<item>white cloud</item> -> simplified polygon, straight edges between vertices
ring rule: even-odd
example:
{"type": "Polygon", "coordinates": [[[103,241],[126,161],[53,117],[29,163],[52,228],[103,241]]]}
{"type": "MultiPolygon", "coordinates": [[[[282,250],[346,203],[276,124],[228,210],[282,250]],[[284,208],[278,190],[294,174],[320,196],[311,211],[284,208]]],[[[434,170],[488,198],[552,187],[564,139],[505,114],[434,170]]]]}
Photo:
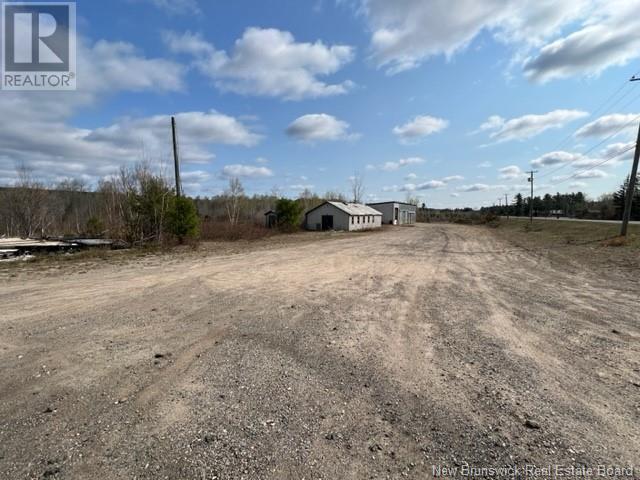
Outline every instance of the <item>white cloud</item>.
{"type": "Polygon", "coordinates": [[[499,169],[500,177],[502,179],[509,179],[509,180],[521,178],[527,176],[518,166],[512,165],[499,169]]]}
{"type": "Polygon", "coordinates": [[[576,181],[578,182],[573,182],[568,185],[570,189],[571,188],[583,188],[588,186],[589,185],[585,182],[584,182],[576,181]]]}
{"type": "Polygon", "coordinates": [[[414,180],[418,178],[418,175],[414,173],[410,173],[405,176],[405,180],[414,180]]]}
{"type": "Polygon", "coordinates": [[[469,185],[464,185],[457,188],[458,191],[465,192],[475,192],[492,190],[499,189],[503,189],[506,187],[503,185],[490,185],[479,183],[475,184],[469,185]]]}
{"type": "Polygon", "coordinates": [[[460,194],[458,193],[454,193],[456,192],[450,194],[450,196],[454,198],[456,198],[460,196],[460,194]]]}
{"type": "Polygon", "coordinates": [[[394,127],[393,132],[402,142],[411,143],[418,141],[432,134],[437,133],[445,129],[450,123],[446,120],[430,116],[417,116],[402,126],[398,126],[394,127]]]}
{"type": "Polygon", "coordinates": [[[556,128],[560,128],[570,122],[587,116],[587,112],[576,110],[564,110],[560,109],[549,112],[545,114],[530,114],[507,120],[497,116],[490,117],[486,122],[481,125],[480,130],[486,130],[491,131],[490,137],[497,142],[503,142],[513,140],[524,140],[538,135],[549,129],[556,128]]]}
{"type": "MultiPolygon", "coordinates": [[[[180,65],[163,59],[147,57],[132,45],[124,42],[99,41],[90,46],[84,38],[78,38],[78,75],[82,79],[76,92],[4,92],[0,97],[0,109],[3,113],[0,123],[0,169],[10,171],[14,169],[16,163],[23,163],[32,168],[36,177],[53,182],[69,176],[79,177],[89,183],[115,171],[118,166],[154,156],[166,158],[170,156],[170,123],[165,116],[165,131],[160,135],[157,128],[152,128],[151,121],[124,119],[109,127],[89,129],[73,126],[69,120],[83,109],[93,107],[113,95],[122,92],[176,92],[183,89],[186,69],[180,65]],[[133,127],[144,127],[140,130],[129,130],[119,127],[120,123],[131,122],[133,127]],[[122,131],[120,136],[107,138],[109,129],[122,131]]],[[[203,155],[210,159],[213,155],[194,146],[184,146],[184,154],[203,155]]],[[[188,137],[190,128],[185,124],[184,134],[188,137]]]]}
{"type": "Polygon", "coordinates": [[[591,169],[593,170],[588,170],[583,172],[579,172],[574,175],[574,178],[580,179],[584,179],[603,178],[607,177],[609,175],[607,173],[601,170],[597,169],[591,169]]]}
{"type": "Polygon", "coordinates": [[[211,174],[207,172],[200,170],[194,171],[185,171],[181,172],[181,182],[184,189],[189,192],[199,192],[203,190],[203,185],[210,180],[211,174]]]}
{"type": "Polygon", "coordinates": [[[459,175],[455,175],[451,176],[448,176],[442,179],[443,182],[448,183],[465,180],[464,179],[464,177],[459,175]]]}
{"type": "Polygon", "coordinates": [[[408,192],[424,190],[438,189],[447,185],[444,182],[436,180],[432,180],[423,183],[417,184],[410,183],[403,186],[400,191],[408,192]]]}
{"type": "Polygon", "coordinates": [[[81,41],[78,49],[79,81],[80,94],[85,93],[89,90],[93,92],[134,91],[178,91],[184,89],[184,76],[186,72],[186,68],[178,63],[158,58],[145,58],[131,43],[121,42],[109,42],[102,40],[95,43],[92,47],[88,47],[81,41]]]}
{"type": "Polygon", "coordinates": [[[355,139],[359,135],[349,133],[350,126],[347,122],[340,120],[333,116],[326,114],[307,114],[296,119],[287,127],[286,132],[290,137],[307,142],[344,140],[355,139]]]}
{"type": "Polygon", "coordinates": [[[539,45],[558,32],[563,27],[590,15],[596,4],[607,5],[603,0],[577,0],[570,2],[559,2],[551,0],[485,0],[481,2],[473,0],[402,0],[395,2],[384,0],[360,0],[362,10],[369,22],[372,33],[371,43],[374,61],[391,75],[402,71],[415,68],[432,56],[443,55],[450,57],[464,49],[483,31],[493,32],[494,37],[503,43],[514,44],[520,49],[529,49],[539,45]]]}
{"type": "Polygon", "coordinates": [[[484,161],[477,165],[478,168],[488,168],[492,167],[492,163],[488,161],[484,161]]]}
{"type": "MultiPolygon", "coordinates": [[[[88,182],[93,182],[116,171],[118,167],[146,159],[156,161],[166,161],[171,158],[171,131],[169,115],[158,115],[153,117],[125,118],[107,127],[100,127],[93,130],[75,128],[60,122],[38,123],[34,120],[31,124],[19,123],[4,125],[0,137],[0,168],[13,169],[16,163],[23,163],[32,168],[37,177],[54,181],[70,176],[82,178],[88,182]],[[37,129],[39,133],[33,136],[33,129],[37,129]]],[[[179,132],[181,160],[185,163],[209,163],[216,157],[207,149],[209,145],[222,144],[250,146],[256,143],[260,138],[234,119],[216,112],[187,112],[176,114],[179,132]]]]}
{"type": "Polygon", "coordinates": [[[634,142],[622,143],[620,142],[611,144],[605,147],[601,153],[603,158],[612,158],[607,164],[624,162],[633,159],[635,146],[637,144],[634,142]]]}
{"type": "Polygon", "coordinates": [[[389,161],[380,166],[380,169],[386,171],[395,171],[403,167],[412,165],[416,165],[424,163],[426,161],[420,157],[410,157],[408,158],[401,159],[397,161],[389,161]]]}
{"type": "Polygon", "coordinates": [[[197,0],[145,0],[150,3],[156,7],[166,11],[171,14],[196,14],[201,12],[198,6],[197,0]]]}
{"type": "Polygon", "coordinates": [[[575,134],[576,137],[607,137],[618,134],[633,131],[637,128],[637,120],[640,114],[629,113],[631,114],[613,114],[602,116],[596,120],[585,125],[578,130],[575,134]]]}
{"type": "MultiPolygon", "coordinates": [[[[178,34],[172,31],[163,31],[162,36],[164,42],[172,53],[179,53],[190,54],[195,56],[204,55],[216,55],[216,50],[214,46],[203,38],[202,35],[188,31],[181,35],[178,34]]],[[[218,55],[223,55],[222,53],[218,53],[218,55]]]]}
{"type": "Polygon", "coordinates": [[[271,177],[275,174],[267,167],[259,167],[252,165],[232,164],[234,165],[228,165],[223,167],[222,174],[227,177],[235,177],[258,178],[271,177]]]}
{"type": "MultiPolygon", "coordinates": [[[[209,112],[186,112],[175,115],[182,156],[185,161],[200,162],[209,160],[211,155],[201,150],[193,150],[193,145],[217,144],[238,145],[247,147],[256,145],[262,137],[252,132],[235,118],[214,111],[209,112]]],[[[159,115],[151,117],[136,119],[126,118],[111,126],[97,129],[87,135],[87,141],[108,143],[134,148],[144,145],[145,149],[151,148],[157,152],[168,145],[170,122],[170,115],[159,115]]]]}
{"type": "Polygon", "coordinates": [[[261,165],[265,165],[269,163],[269,160],[266,158],[262,157],[258,157],[255,162],[261,165]]]}
{"type": "Polygon", "coordinates": [[[319,77],[335,74],[345,65],[353,60],[355,53],[352,47],[344,45],[327,46],[320,41],[313,43],[305,43],[297,42],[291,33],[275,29],[251,28],[246,29],[242,37],[235,42],[234,49],[230,54],[217,49],[199,35],[188,32],[181,36],[174,33],[166,33],[164,39],[171,50],[177,53],[187,53],[194,56],[196,66],[200,72],[210,77],[219,89],[241,94],[283,98],[287,100],[298,100],[344,94],[351,90],[354,85],[351,81],[331,84],[323,82],[319,77]]]}
{"type": "Polygon", "coordinates": [[[584,159],[583,155],[564,151],[553,151],[545,154],[535,159],[530,162],[532,166],[537,167],[542,167],[563,164],[572,163],[584,159]]]}
{"type": "Polygon", "coordinates": [[[598,169],[589,169],[591,170],[581,171],[571,175],[560,175],[552,177],[552,181],[559,182],[565,181],[574,178],[580,180],[589,179],[604,178],[610,176],[605,172],[598,169]]]}
{"type": "Polygon", "coordinates": [[[640,19],[637,14],[640,4],[639,0],[610,0],[606,1],[591,1],[592,6],[597,6],[596,13],[587,18],[579,29],[549,43],[541,48],[538,54],[532,56],[525,61],[524,70],[527,76],[534,81],[543,82],[556,78],[561,78],[579,74],[588,75],[596,75],[611,66],[627,64],[631,59],[640,57],[640,37],[637,33],[640,26],[640,19]]]}
{"type": "Polygon", "coordinates": [[[479,128],[475,133],[482,131],[493,130],[498,130],[504,125],[505,121],[501,116],[497,115],[491,115],[486,121],[481,124],[479,128]]]}
{"type": "Polygon", "coordinates": [[[443,55],[450,58],[467,47],[484,32],[490,34],[498,41],[510,46],[514,53],[511,65],[521,65],[526,76],[533,81],[543,82],[548,80],[576,75],[596,75],[611,66],[624,65],[640,56],[640,19],[637,14],[640,0],[578,0],[562,2],[547,0],[402,0],[395,2],[384,0],[358,0],[372,32],[371,43],[373,61],[390,75],[417,67],[433,56],[443,55]]]}

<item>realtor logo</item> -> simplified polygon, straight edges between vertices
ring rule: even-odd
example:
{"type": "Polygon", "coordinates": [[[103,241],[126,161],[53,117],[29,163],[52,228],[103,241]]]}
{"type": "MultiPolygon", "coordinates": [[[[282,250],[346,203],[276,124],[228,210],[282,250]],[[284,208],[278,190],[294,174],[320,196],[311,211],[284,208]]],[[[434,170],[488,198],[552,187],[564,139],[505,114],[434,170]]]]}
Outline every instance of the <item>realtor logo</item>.
{"type": "Polygon", "coordinates": [[[71,2],[3,2],[2,7],[2,90],[76,90],[76,4],[71,2]]]}

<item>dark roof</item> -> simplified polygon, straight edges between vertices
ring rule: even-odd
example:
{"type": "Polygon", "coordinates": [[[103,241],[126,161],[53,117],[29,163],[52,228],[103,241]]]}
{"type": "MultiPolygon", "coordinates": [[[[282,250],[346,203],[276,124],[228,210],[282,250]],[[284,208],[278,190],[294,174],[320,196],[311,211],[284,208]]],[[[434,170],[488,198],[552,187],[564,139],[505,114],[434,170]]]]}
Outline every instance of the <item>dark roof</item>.
{"type": "Polygon", "coordinates": [[[276,214],[277,212],[273,210],[270,210],[264,213],[265,216],[272,214],[276,214]]]}

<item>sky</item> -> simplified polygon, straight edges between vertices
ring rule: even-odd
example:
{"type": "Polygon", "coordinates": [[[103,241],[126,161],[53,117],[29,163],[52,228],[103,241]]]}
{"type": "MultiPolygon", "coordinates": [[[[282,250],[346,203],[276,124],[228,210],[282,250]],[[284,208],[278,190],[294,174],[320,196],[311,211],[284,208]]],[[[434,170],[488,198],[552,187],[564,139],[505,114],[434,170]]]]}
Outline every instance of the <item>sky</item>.
{"type": "Polygon", "coordinates": [[[366,201],[403,200],[410,196],[434,208],[494,205],[502,198],[529,192],[526,170],[536,170],[536,194],[582,191],[592,198],[615,189],[629,172],[640,115],[640,82],[628,82],[640,69],[640,0],[394,0],[113,0],[103,2],[77,1],[78,33],[77,90],[72,92],[0,92],[0,184],[14,183],[16,165],[26,165],[39,180],[53,184],[67,178],[79,178],[92,187],[122,167],[145,161],[172,174],[170,116],[177,116],[183,187],[188,195],[212,196],[222,193],[232,177],[240,178],[248,195],[277,192],[293,198],[306,188],[319,194],[334,190],[348,195],[350,180],[355,174],[364,178],[366,201]]]}

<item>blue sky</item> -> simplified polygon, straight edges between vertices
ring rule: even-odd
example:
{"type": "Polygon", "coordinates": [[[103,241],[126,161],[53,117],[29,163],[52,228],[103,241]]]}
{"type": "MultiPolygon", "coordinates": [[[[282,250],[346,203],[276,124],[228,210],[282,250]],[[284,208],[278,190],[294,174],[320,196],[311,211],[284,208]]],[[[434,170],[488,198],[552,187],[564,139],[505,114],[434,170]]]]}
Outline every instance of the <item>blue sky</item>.
{"type": "Polygon", "coordinates": [[[640,69],[640,21],[635,13],[640,1],[577,0],[569,2],[546,1],[330,0],[197,1],[193,0],[113,0],[109,2],[78,1],[78,90],[74,92],[0,92],[3,125],[0,141],[0,183],[12,183],[16,164],[27,163],[37,177],[52,183],[68,177],[79,177],[92,186],[121,166],[145,159],[168,167],[171,159],[168,116],[177,114],[185,191],[193,196],[221,194],[231,176],[239,176],[249,194],[270,192],[276,187],[283,195],[296,196],[304,187],[321,194],[329,190],[349,192],[349,177],[357,173],[364,176],[367,200],[404,199],[408,194],[433,207],[481,206],[528,189],[524,170],[539,169],[539,193],[584,190],[591,198],[614,189],[628,173],[640,107],[640,83],[624,83],[640,69]]]}

